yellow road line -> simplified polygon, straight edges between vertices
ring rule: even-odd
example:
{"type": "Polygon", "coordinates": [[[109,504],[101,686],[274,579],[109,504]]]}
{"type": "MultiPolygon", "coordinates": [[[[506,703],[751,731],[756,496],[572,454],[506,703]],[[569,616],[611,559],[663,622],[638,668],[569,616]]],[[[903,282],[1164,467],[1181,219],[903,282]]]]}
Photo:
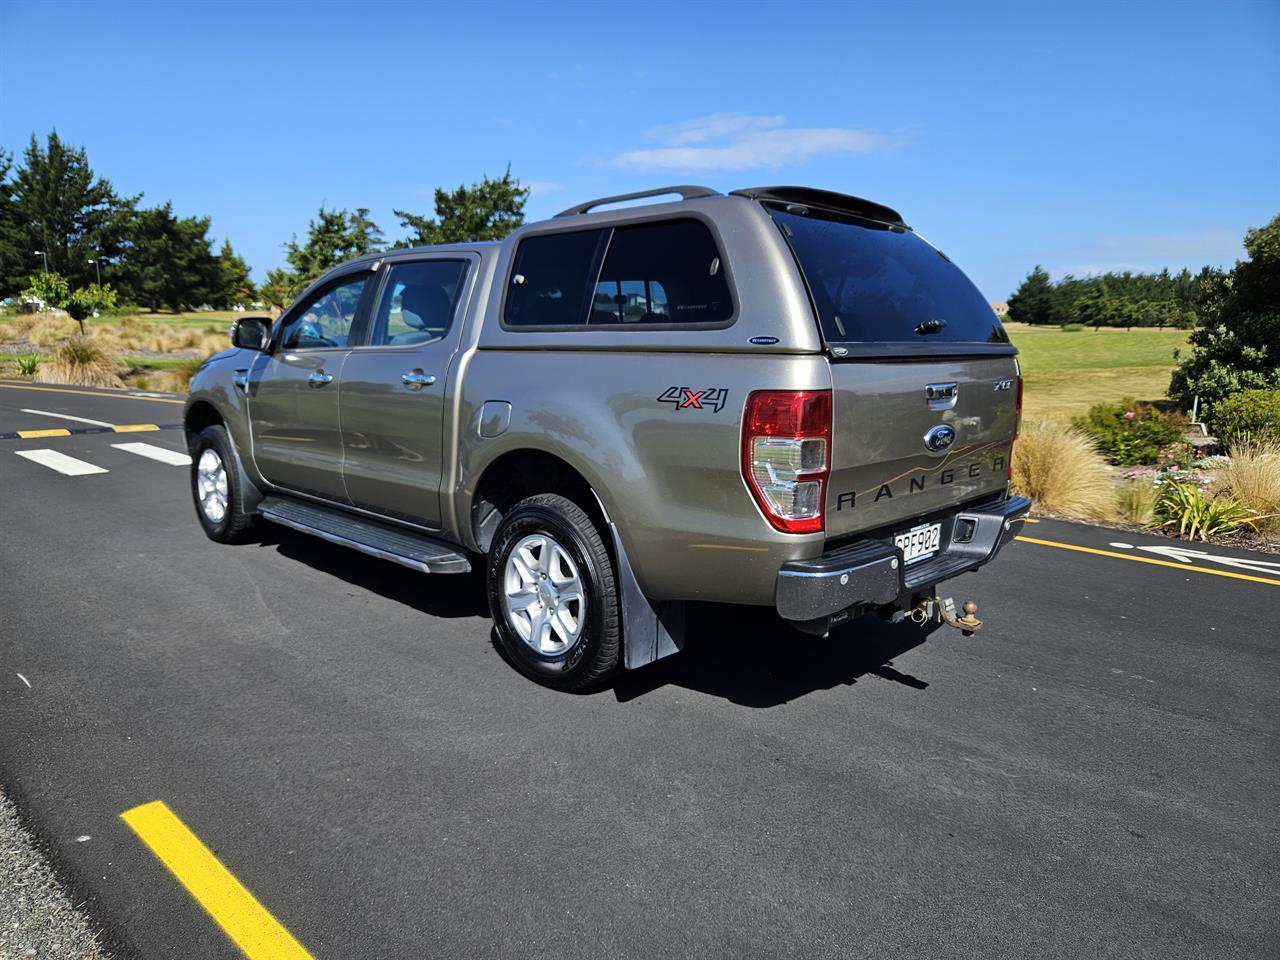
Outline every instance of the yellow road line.
{"type": "Polygon", "coordinates": [[[39,392],[54,392],[117,399],[157,402],[161,402],[180,405],[185,404],[186,400],[169,398],[139,396],[127,393],[116,393],[41,386],[32,386],[20,384],[0,383],[0,389],[12,389],[39,392]]]}
{"type": "Polygon", "coordinates": [[[131,425],[113,425],[112,430],[118,433],[126,433],[156,431],[160,430],[159,426],[155,424],[133,424],[131,425]]]}
{"type": "Polygon", "coordinates": [[[1074,551],[1167,567],[1183,571],[1187,571],[1280,586],[1280,580],[1221,570],[1206,568],[1184,563],[1132,555],[1123,553],[1035,538],[1019,535],[1015,540],[1074,551]]]}
{"type": "Polygon", "coordinates": [[[54,437],[62,437],[71,436],[70,430],[63,428],[53,428],[51,429],[44,429],[17,431],[18,436],[23,439],[30,439],[54,437]]]}
{"type": "Polygon", "coordinates": [[[154,801],[123,812],[120,817],[152,851],[250,960],[313,960],[312,956],[254,897],[162,801],[154,801]]]}

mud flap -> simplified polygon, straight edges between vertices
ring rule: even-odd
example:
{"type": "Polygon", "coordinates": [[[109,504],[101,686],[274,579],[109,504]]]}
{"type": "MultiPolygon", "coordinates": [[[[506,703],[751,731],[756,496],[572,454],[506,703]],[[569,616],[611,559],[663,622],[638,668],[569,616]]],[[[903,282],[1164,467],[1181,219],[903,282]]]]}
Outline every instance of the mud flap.
{"type": "Polygon", "coordinates": [[[624,656],[624,667],[634,669],[679,652],[685,644],[685,602],[654,603],[645,597],[636,579],[616,527],[610,520],[608,522],[616,559],[616,571],[621,609],[624,656]]]}

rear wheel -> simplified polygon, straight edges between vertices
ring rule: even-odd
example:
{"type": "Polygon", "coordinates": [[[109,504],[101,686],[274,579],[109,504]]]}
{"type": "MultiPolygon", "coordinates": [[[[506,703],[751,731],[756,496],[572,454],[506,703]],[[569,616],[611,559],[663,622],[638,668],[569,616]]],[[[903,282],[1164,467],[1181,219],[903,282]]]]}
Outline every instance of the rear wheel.
{"type": "Polygon", "coordinates": [[[235,467],[236,463],[230,438],[222,425],[213,425],[203,429],[197,436],[192,448],[191,487],[197,516],[206,534],[213,540],[224,543],[244,542],[251,539],[257,531],[257,517],[244,510],[244,490],[235,467]]]}
{"type": "Polygon", "coordinates": [[[487,588],[498,637],[505,654],[522,673],[548,686],[574,691],[598,685],[619,669],[621,643],[616,582],[612,562],[600,532],[585,511],[570,500],[557,494],[542,494],[522,500],[506,514],[495,535],[487,562],[487,588]]]}

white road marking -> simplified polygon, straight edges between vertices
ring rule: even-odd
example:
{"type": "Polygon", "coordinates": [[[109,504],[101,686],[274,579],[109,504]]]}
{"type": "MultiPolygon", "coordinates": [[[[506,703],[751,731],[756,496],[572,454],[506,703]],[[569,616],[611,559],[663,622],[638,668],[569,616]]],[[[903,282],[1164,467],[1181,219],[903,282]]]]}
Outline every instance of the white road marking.
{"type": "Polygon", "coordinates": [[[29,688],[33,687],[32,686],[29,680],[21,673],[17,673],[18,678],[29,688]]]}
{"type": "Polygon", "coordinates": [[[174,466],[186,466],[191,464],[191,459],[188,455],[143,442],[133,442],[129,443],[111,444],[113,448],[121,450],[174,466]]]}
{"type": "Polygon", "coordinates": [[[95,465],[66,455],[51,449],[28,450],[14,451],[17,455],[68,476],[77,476],[108,473],[109,471],[95,465]]]}
{"type": "Polygon", "coordinates": [[[114,424],[97,420],[58,413],[23,408],[20,412],[31,414],[73,421],[101,427],[112,427],[114,424]]]}
{"type": "Polygon", "coordinates": [[[1250,558],[1238,558],[1214,555],[1207,552],[1173,545],[1139,546],[1121,542],[1111,542],[1110,547],[1128,550],[1136,549],[1151,553],[1187,564],[1195,562],[1212,561],[1228,566],[1260,573],[1280,573],[1280,563],[1250,558]]]}

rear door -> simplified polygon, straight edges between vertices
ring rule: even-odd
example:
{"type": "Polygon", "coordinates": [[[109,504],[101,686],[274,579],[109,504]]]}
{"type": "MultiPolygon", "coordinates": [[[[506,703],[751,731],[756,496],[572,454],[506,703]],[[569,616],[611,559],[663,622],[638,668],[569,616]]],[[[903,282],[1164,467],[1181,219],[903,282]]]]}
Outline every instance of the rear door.
{"type": "Polygon", "coordinates": [[[1017,391],[1016,353],[1000,323],[979,291],[947,257],[904,226],[798,205],[765,204],[788,239],[805,278],[831,359],[833,395],[833,433],[825,525],[829,538],[884,527],[906,529],[928,513],[1005,492],[1016,417],[1017,391]]]}
{"type": "Polygon", "coordinates": [[[265,364],[255,365],[248,408],[255,464],[267,480],[281,487],[345,503],[347,498],[342,478],[342,446],[339,425],[338,391],[343,369],[349,352],[348,339],[364,305],[370,271],[366,268],[327,283],[289,311],[284,320],[279,340],[265,364]]]}
{"type": "Polygon", "coordinates": [[[449,369],[458,347],[469,282],[480,262],[477,254],[451,253],[405,261],[397,260],[385,268],[366,341],[351,351],[344,365],[341,386],[340,409],[344,455],[343,474],[348,495],[357,507],[432,528],[441,526],[440,490],[444,473],[446,404],[449,369]]]}

